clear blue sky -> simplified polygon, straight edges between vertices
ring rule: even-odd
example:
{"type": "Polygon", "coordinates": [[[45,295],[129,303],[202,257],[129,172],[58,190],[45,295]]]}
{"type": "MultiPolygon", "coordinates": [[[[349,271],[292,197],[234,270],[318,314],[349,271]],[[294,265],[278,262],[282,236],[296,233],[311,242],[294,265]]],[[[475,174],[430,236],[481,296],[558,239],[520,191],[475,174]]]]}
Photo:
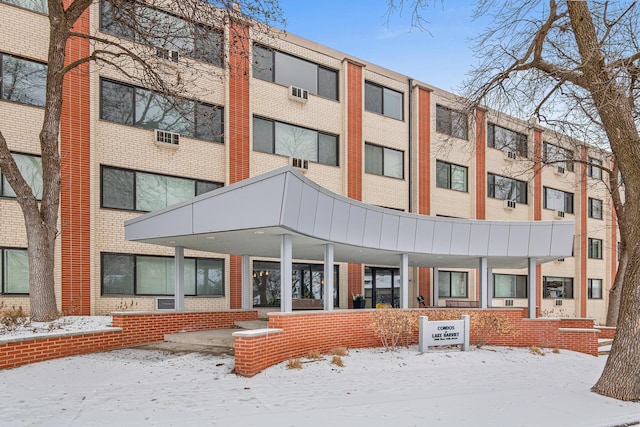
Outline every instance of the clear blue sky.
{"type": "Polygon", "coordinates": [[[429,33],[410,28],[410,13],[406,10],[400,15],[396,14],[386,20],[387,0],[279,0],[287,22],[286,30],[291,33],[409,76],[428,84],[453,92],[462,83],[466,73],[477,61],[471,49],[472,43],[467,40],[481,32],[486,22],[472,22],[472,2],[465,1],[437,2],[424,11],[429,21],[429,33]]]}

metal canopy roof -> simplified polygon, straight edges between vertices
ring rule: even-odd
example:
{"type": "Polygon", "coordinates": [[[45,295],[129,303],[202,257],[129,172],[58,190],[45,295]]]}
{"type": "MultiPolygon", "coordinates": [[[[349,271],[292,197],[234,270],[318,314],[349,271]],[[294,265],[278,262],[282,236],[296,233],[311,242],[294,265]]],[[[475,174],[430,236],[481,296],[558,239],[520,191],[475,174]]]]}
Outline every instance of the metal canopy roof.
{"type": "Polygon", "coordinates": [[[574,222],[569,220],[524,222],[520,221],[489,221],[434,217],[401,212],[366,204],[331,192],[313,182],[291,167],[285,167],[207,193],[186,201],[125,221],[126,240],[219,253],[275,258],[280,258],[281,234],[292,235],[294,259],[324,260],[324,244],[333,243],[335,262],[350,262],[374,265],[398,265],[400,254],[408,254],[409,266],[460,268],[478,268],[478,258],[487,257],[488,268],[526,268],[528,258],[534,258],[538,264],[572,255],[574,222]]]}

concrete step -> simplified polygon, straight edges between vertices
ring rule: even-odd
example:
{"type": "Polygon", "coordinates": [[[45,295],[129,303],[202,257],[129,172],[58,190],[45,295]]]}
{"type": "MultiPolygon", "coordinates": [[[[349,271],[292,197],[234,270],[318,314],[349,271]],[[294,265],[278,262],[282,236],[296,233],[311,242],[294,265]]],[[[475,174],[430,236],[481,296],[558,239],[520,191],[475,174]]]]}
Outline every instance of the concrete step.
{"type": "Polygon", "coordinates": [[[599,339],[598,342],[598,346],[601,347],[611,346],[613,342],[613,340],[611,339],[599,339]]]}
{"type": "Polygon", "coordinates": [[[235,321],[235,325],[240,328],[245,329],[251,330],[256,329],[263,329],[268,327],[268,321],[262,320],[251,320],[249,321],[235,321]]]}
{"type": "Polygon", "coordinates": [[[232,333],[238,331],[238,329],[215,329],[213,330],[191,332],[185,332],[169,334],[165,334],[164,341],[168,342],[214,347],[223,347],[234,348],[234,341],[232,333]]]}

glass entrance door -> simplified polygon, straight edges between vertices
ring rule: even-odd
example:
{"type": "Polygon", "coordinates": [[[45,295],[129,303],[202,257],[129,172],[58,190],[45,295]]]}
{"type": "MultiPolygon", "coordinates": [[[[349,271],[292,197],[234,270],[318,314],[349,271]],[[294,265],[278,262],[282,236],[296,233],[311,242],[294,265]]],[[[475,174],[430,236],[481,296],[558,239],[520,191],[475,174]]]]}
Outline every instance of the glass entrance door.
{"type": "Polygon", "coordinates": [[[366,308],[398,308],[400,305],[399,301],[400,297],[400,278],[399,269],[395,268],[365,267],[364,283],[365,292],[366,308]]]}

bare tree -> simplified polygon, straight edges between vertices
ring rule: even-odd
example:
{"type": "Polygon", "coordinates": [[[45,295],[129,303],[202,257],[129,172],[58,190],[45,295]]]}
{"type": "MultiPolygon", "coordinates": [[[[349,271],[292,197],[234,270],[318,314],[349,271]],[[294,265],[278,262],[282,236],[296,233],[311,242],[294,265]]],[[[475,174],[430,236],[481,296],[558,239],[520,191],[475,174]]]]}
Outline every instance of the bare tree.
{"type": "MultiPolygon", "coordinates": [[[[592,391],[622,400],[640,400],[640,336],[637,332],[640,325],[640,264],[627,261],[640,256],[640,162],[640,134],[638,130],[640,59],[639,35],[640,31],[640,6],[637,1],[611,2],[607,1],[543,0],[516,3],[496,0],[477,0],[475,16],[492,16],[492,22],[479,38],[475,50],[482,60],[463,87],[464,95],[473,102],[491,106],[522,118],[536,117],[547,125],[561,124],[572,126],[559,130],[567,132],[577,139],[599,146],[613,156],[614,168],[608,168],[609,184],[620,230],[622,252],[621,263],[614,289],[621,294],[617,333],[605,369],[592,391]],[[624,186],[617,184],[619,170],[624,186]]],[[[417,24],[424,22],[420,10],[433,3],[427,0],[391,1],[396,7],[405,3],[419,12],[412,15],[417,24]]]]}
{"type": "MultiPolygon", "coordinates": [[[[45,321],[58,317],[54,288],[54,254],[58,228],[61,156],[58,142],[63,98],[63,83],[68,73],[81,72],[81,67],[91,61],[97,66],[117,71],[123,78],[147,88],[167,100],[179,100],[186,95],[195,100],[208,89],[197,84],[198,78],[206,72],[205,62],[230,67],[223,54],[224,28],[228,29],[229,51],[237,55],[248,55],[246,40],[249,24],[254,35],[268,37],[271,24],[283,22],[278,0],[177,0],[172,2],[151,0],[140,2],[125,0],[41,0],[25,0],[20,6],[47,13],[49,18],[49,42],[46,70],[34,69],[21,70],[22,64],[16,65],[13,74],[29,74],[45,73],[44,117],[40,134],[42,169],[42,190],[32,188],[14,159],[4,136],[0,130],[0,169],[15,194],[24,216],[28,243],[30,310],[32,320],[45,321]],[[89,8],[96,4],[100,8],[102,31],[78,31],[78,21],[89,13],[89,8]],[[89,55],[70,61],[66,60],[69,43],[78,39],[86,39],[91,47],[89,55]],[[196,60],[179,71],[161,66],[162,57],[181,54],[196,60]]],[[[175,102],[175,110],[188,121],[197,105],[175,102]],[[190,115],[180,109],[192,108],[190,115]]],[[[8,88],[15,92],[16,77],[8,88]]],[[[29,91],[23,91],[22,96],[30,96],[29,91]]]]}

